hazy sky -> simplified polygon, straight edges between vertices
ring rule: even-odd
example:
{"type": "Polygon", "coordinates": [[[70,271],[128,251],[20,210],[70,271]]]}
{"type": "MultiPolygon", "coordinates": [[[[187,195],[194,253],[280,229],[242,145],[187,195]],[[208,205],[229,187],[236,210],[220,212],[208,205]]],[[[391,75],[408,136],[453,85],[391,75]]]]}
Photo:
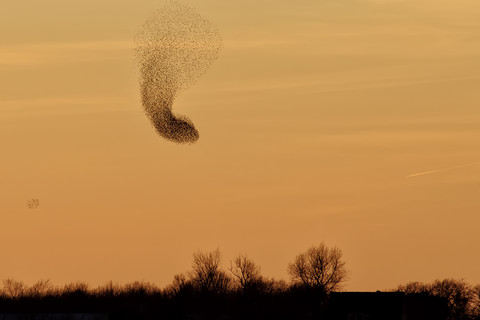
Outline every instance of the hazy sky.
{"type": "Polygon", "coordinates": [[[0,152],[0,279],[11,277],[28,282],[49,278],[57,284],[80,280],[96,285],[112,280],[122,283],[137,280],[153,281],[162,287],[170,283],[175,273],[189,270],[193,251],[221,249],[225,265],[242,251],[259,263],[265,276],[288,279],[285,267],[297,254],[320,242],[341,248],[351,274],[346,290],[385,290],[409,281],[429,281],[447,277],[462,278],[471,283],[480,283],[480,164],[464,165],[480,161],[480,3],[475,0],[298,0],[186,1],[207,18],[216,23],[225,41],[220,57],[198,83],[179,95],[173,111],[190,116],[201,136],[195,145],[179,145],[160,138],[143,113],[133,54],[133,38],[145,19],[165,2],[149,0],[18,1],[2,0],[0,7],[0,152]],[[41,199],[38,209],[29,209],[25,204],[31,198],[41,199]],[[414,173],[454,167],[450,170],[405,178],[414,173]]]}

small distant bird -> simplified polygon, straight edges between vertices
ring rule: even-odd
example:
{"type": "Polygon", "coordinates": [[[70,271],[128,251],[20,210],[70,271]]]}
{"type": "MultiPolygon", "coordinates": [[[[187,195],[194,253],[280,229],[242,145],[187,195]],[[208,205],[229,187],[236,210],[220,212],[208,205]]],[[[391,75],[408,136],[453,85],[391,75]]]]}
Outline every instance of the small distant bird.
{"type": "Polygon", "coordinates": [[[39,205],[40,204],[39,199],[33,198],[29,200],[26,203],[27,207],[30,209],[36,209],[39,205]]]}

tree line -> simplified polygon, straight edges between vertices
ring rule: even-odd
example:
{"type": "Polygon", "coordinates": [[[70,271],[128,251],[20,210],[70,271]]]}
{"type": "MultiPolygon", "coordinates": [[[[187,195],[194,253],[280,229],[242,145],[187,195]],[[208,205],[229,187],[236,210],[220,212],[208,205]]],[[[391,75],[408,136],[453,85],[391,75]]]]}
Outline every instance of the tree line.
{"type": "MultiPolygon", "coordinates": [[[[261,268],[245,254],[240,254],[231,260],[227,268],[223,268],[219,249],[209,252],[196,251],[193,255],[191,267],[188,271],[174,275],[172,282],[163,289],[149,282],[137,282],[121,285],[111,282],[93,289],[87,283],[77,282],[55,287],[49,280],[41,280],[29,286],[12,278],[3,280],[3,286],[0,290],[0,312],[15,312],[27,309],[36,312],[94,312],[117,313],[128,318],[136,318],[135,314],[143,314],[148,313],[168,319],[179,319],[186,318],[190,315],[202,315],[212,320],[228,314],[233,319],[303,319],[326,318],[330,293],[341,290],[348,278],[348,271],[340,249],[320,243],[297,255],[287,266],[290,282],[266,277],[261,274],[261,268]]],[[[448,319],[480,319],[480,285],[472,286],[463,280],[445,279],[428,284],[417,282],[411,282],[392,290],[409,295],[432,297],[438,297],[445,300],[448,307],[448,319]]]]}
{"type": "Polygon", "coordinates": [[[278,280],[262,276],[260,267],[254,261],[244,254],[240,254],[232,260],[227,268],[223,268],[219,249],[209,252],[198,251],[194,253],[191,267],[187,272],[176,274],[171,284],[162,289],[149,282],[135,282],[124,285],[119,285],[111,282],[93,289],[86,283],[80,282],[72,283],[62,286],[55,286],[48,280],[41,280],[30,286],[11,278],[3,281],[3,286],[0,290],[0,312],[15,312],[29,309],[33,312],[48,312],[53,309],[57,312],[95,312],[116,313],[131,319],[140,314],[150,313],[166,319],[181,319],[196,315],[202,315],[210,319],[228,315],[236,319],[269,318],[284,319],[317,317],[325,311],[325,302],[329,292],[340,289],[347,279],[347,272],[341,250],[335,247],[331,248],[322,243],[296,256],[287,268],[291,281],[278,280]]]}
{"type": "Polygon", "coordinates": [[[261,276],[261,269],[254,261],[244,254],[240,254],[231,261],[227,270],[221,267],[221,254],[219,249],[209,252],[196,251],[193,255],[193,262],[189,271],[175,275],[172,283],[162,290],[152,283],[142,282],[136,282],[121,286],[112,282],[94,289],[90,288],[87,283],[77,282],[68,284],[62,287],[55,286],[48,280],[41,280],[29,286],[12,278],[3,280],[3,289],[0,289],[0,297],[16,299],[23,297],[36,297],[69,294],[73,292],[84,292],[95,296],[142,290],[149,293],[154,292],[174,296],[188,290],[203,294],[211,295],[231,293],[246,294],[254,292],[265,292],[284,291],[292,287],[311,289],[325,295],[332,291],[340,289],[347,279],[348,273],[343,260],[341,250],[335,247],[329,248],[323,243],[312,247],[305,252],[300,254],[288,265],[287,270],[291,278],[291,283],[261,276]]]}
{"type": "Polygon", "coordinates": [[[411,294],[431,296],[444,298],[447,303],[447,307],[449,312],[449,319],[461,320],[474,319],[480,319],[480,284],[473,286],[462,279],[458,280],[454,279],[445,279],[443,280],[437,280],[431,283],[415,282],[410,282],[406,284],[398,286],[397,291],[406,293],[407,295],[411,294]]]}

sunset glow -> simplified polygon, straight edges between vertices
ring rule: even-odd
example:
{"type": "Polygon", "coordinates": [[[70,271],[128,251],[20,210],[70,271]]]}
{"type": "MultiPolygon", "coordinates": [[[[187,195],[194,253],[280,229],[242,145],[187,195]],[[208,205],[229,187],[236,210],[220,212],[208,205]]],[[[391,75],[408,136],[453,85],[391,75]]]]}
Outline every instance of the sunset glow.
{"type": "Polygon", "coordinates": [[[390,0],[208,1],[186,0],[201,16],[215,24],[223,40],[221,55],[195,83],[176,97],[172,111],[187,115],[202,136],[193,144],[178,144],[158,136],[143,111],[139,85],[139,71],[134,56],[134,39],[146,19],[166,2],[148,0],[22,1],[2,0],[0,15],[0,213],[2,262],[0,280],[12,277],[29,283],[48,278],[56,285],[80,280],[96,286],[110,280],[120,283],[146,280],[162,287],[171,284],[174,274],[190,269],[193,252],[220,249],[225,267],[241,252],[255,261],[265,276],[288,280],[287,267],[298,253],[322,242],[341,249],[350,276],[343,289],[350,291],[389,290],[409,281],[431,282],[442,278],[462,278],[473,284],[480,284],[480,213],[480,2],[472,0],[390,0]]]}

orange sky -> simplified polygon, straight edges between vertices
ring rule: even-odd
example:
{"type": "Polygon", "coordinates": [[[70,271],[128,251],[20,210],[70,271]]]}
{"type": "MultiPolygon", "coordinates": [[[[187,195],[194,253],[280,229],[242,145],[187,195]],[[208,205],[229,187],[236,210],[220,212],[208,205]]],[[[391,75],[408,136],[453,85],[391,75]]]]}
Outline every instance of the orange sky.
{"type": "Polygon", "coordinates": [[[322,241],[342,249],[351,275],[346,290],[384,290],[409,281],[429,281],[447,277],[462,278],[471,283],[480,283],[480,215],[480,164],[461,166],[480,161],[480,4],[475,0],[302,0],[186,1],[206,17],[216,23],[225,41],[220,57],[196,84],[179,95],[173,110],[190,117],[201,134],[195,145],[178,145],[158,137],[142,110],[133,54],[133,38],[145,19],[165,2],[149,0],[20,1],[2,0],[0,19],[0,241],[1,260],[0,279],[11,277],[28,282],[49,278],[57,284],[80,280],[96,285],[112,280],[122,283],[137,280],[151,281],[165,287],[176,273],[189,269],[193,251],[221,249],[225,265],[238,253],[244,252],[261,265],[263,275],[287,279],[286,266],[297,254],[322,241]],[[32,211],[24,204],[30,198],[40,198],[40,206],[32,211]],[[457,168],[406,178],[410,174],[452,167],[457,168]]]}

